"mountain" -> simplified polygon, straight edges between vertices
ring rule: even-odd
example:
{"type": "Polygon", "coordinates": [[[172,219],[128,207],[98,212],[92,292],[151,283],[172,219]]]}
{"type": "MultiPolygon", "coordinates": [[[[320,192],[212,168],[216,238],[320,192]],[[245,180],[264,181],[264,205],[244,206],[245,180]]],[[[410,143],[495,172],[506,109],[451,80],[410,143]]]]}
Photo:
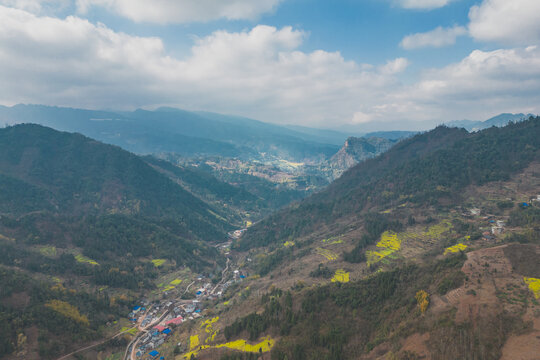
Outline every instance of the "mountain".
{"type": "MultiPolygon", "coordinates": [[[[18,125],[0,129],[0,211],[1,217],[0,230],[1,238],[26,239],[15,244],[7,243],[4,252],[26,253],[29,246],[53,246],[58,254],[80,254],[97,261],[105,266],[118,265],[131,269],[153,258],[165,258],[178,265],[189,264],[195,268],[210,265],[215,259],[215,252],[208,243],[227,240],[227,231],[234,229],[232,223],[242,224],[241,214],[216,205],[234,196],[247,203],[254,200],[254,196],[209,177],[179,170],[174,180],[139,157],[117,147],[101,143],[78,134],[60,132],[38,125],[18,125]],[[185,183],[198,183],[197,191],[183,187],[178,179],[183,176],[185,183]],[[202,195],[213,191],[213,203],[202,195]],[[127,253],[135,259],[119,258],[127,253]]],[[[114,284],[134,287],[133,280],[138,278],[142,281],[146,275],[141,271],[129,281],[114,284]]],[[[0,263],[11,264],[15,259],[7,256],[0,263]]],[[[26,267],[32,267],[33,261],[47,261],[36,258],[27,263],[26,267]]],[[[92,281],[102,281],[96,273],[92,281]]]]}
{"type": "Polygon", "coordinates": [[[298,206],[279,213],[253,227],[242,240],[242,246],[254,246],[258,244],[266,244],[296,236],[301,236],[320,228],[350,217],[352,222],[368,206],[376,205],[380,207],[397,202],[411,202],[434,201],[441,197],[459,197],[459,191],[469,185],[504,179],[522,169],[536,157],[540,141],[537,136],[540,123],[538,119],[522,122],[503,128],[490,128],[480,132],[470,134],[462,129],[439,127],[429,132],[417,135],[401,142],[377,158],[365,161],[346,172],[326,189],[307,199],[298,206]]]}
{"type": "Polygon", "coordinates": [[[521,113],[517,114],[506,113],[502,113],[487,120],[483,121],[459,120],[446,123],[447,126],[454,127],[464,128],[469,131],[477,131],[488,128],[494,126],[499,127],[506,126],[510,122],[518,122],[533,116],[532,114],[525,114],[521,113]]]}
{"type": "MultiPolygon", "coordinates": [[[[271,187],[292,183],[291,175],[277,166],[240,160],[206,157],[198,163],[175,157],[141,157],[77,134],[63,133],[37,125],[18,125],[0,130],[0,248],[0,357],[8,359],[53,359],[79,348],[78,358],[120,358],[133,349],[147,355],[152,348],[165,358],[232,359],[272,358],[277,359],[490,359],[536,358],[540,328],[537,321],[540,242],[540,117],[476,132],[443,126],[399,141],[387,151],[358,163],[327,187],[249,226],[250,213],[263,214],[261,203],[275,201],[271,187]],[[150,335],[138,329],[126,317],[154,320],[170,327],[167,333],[150,335]],[[235,231],[225,243],[225,233],[244,220],[248,231],[235,231]],[[144,315],[130,313],[135,305],[149,306],[144,315]],[[185,324],[165,324],[180,313],[185,324]]],[[[356,142],[359,154],[387,140],[350,139],[349,148],[356,142]]],[[[303,165],[282,160],[284,167],[300,170],[303,165]]],[[[298,176],[290,189],[301,186],[298,176]]]]}
{"type": "Polygon", "coordinates": [[[362,161],[376,156],[390,149],[396,142],[385,138],[373,137],[363,137],[359,138],[355,137],[349,137],[345,142],[343,147],[331,158],[327,162],[327,166],[332,170],[332,178],[335,179],[339,177],[345,171],[362,161]]]}
{"type": "MultiPolygon", "coordinates": [[[[237,301],[239,305],[222,316],[230,319],[224,330],[225,341],[232,341],[246,335],[255,340],[265,335],[277,338],[271,354],[274,359],[375,359],[384,358],[407,359],[512,359],[518,356],[528,359],[536,358],[540,327],[534,314],[538,309],[538,284],[540,276],[540,203],[534,199],[540,199],[540,117],[471,133],[463,129],[440,127],[400,142],[385,153],[356,165],[325,189],[253,225],[232,247],[252,260],[244,270],[262,276],[249,284],[252,293],[264,293],[245,302],[233,295],[227,301],[237,301]],[[254,304],[250,313],[246,314],[246,304],[254,304]]],[[[200,351],[201,359],[216,356],[216,352],[200,351]]]]}
{"type": "Polygon", "coordinates": [[[316,161],[330,157],[339,149],[338,145],[321,143],[302,132],[250,119],[205,112],[190,112],[177,109],[161,108],[154,111],[138,110],[130,112],[98,111],[30,105],[16,105],[12,107],[0,107],[0,122],[5,124],[26,123],[35,123],[51,127],[62,131],[77,132],[104,142],[120,146],[125,149],[139,154],[160,153],[177,153],[185,156],[218,155],[222,156],[264,159],[269,158],[281,158],[293,161],[316,161]]]}
{"type": "Polygon", "coordinates": [[[418,133],[419,132],[411,131],[378,131],[376,132],[371,132],[363,135],[363,137],[369,138],[371,137],[382,138],[390,140],[400,140],[414,135],[418,133]]]}
{"type": "MultiPolygon", "coordinates": [[[[64,133],[37,125],[20,125],[1,129],[0,134],[0,172],[5,179],[14,179],[34,188],[46,197],[50,207],[59,213],[82,214],[94,213],[99,214],[114,212],[135,213],[147,216],[161,216],[180,217],[196,226],[198,221],[203,221],[212,228],[222,228],[223,224],[208,216],[208,207],[201,201],[154,170],[138,157],[117,147],[106,145],[80,135],[64,133]]],[[[18,214],[13,209],[7,207],[2,210],[7,213],[18,214]]]]}
{"type": "Polygon", "coordinates": [[[1,280],[0,303],[0,357],[17,352],[21,358],[54,358],[84,342],[99,340],[106,335],[105,323],[128,312],[128,307],[140,293],[156,291],[155,279],[164,273],[177,272],[188,267],[194,271],[212,271],[223,263],[213,244],[228,240],[227,233],[244,222],[241,213],[258,199],[250,193],[221,182],[206,174],[175,167],[151,158],[141,158],[116,146],[104,144],[79,134],[61,132],[40,125],[24,124],[0,129],[0,265],[1,280]],[[27,337],[35,354],[25,354],[27,337]],[[232,211],[221,204],[226,202],[239,208],[232,211]]]}

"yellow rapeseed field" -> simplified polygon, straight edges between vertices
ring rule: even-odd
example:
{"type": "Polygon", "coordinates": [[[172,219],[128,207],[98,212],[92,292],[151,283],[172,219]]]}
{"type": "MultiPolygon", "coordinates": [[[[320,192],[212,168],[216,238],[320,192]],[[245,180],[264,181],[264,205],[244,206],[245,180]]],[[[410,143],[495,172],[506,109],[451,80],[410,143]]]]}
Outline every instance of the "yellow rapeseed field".
{"type": "Polygon", "coordinates": [[[76,261],[82,263],[87,263],[91,265],[99,265],[97,262],[89,258],[84,256],[81,254],[77,254],[75,257],[76,261]]]}
{"type": "Polygon", "coordinates": [[[525,282],[528,286],[531,292],[533,292],[534,295],[536,299],[540,299],[540,279],[536,278],[524,277],[524,280],[525,282]]]}
{"type": "Polygon", "coordinates": [[[366,251],[366,256],[368,265],[376,263],[388,256],[401,249],[401,241],[396,233],[389,231],[385,231],[381,236],[381,240],[375,245],[382,250],[378,251],[366,251]]]}
{"type": "Polygon", "coordinates": [[[155,259],[151,260],[151,261],[155,267],[159,267],[163,265],[166,261],[165,259],[155,259]]]}
{"type": "Polygon", "coordinates": [[[330,280],[333,282],[338,282],[345,283],[349,282],[349,276],[350,274],[342,269],[338,269],[335,274],[333,278],[330,280]]]}
{"type": "Polygon", "coordinates": [[[190,350],[193,350],[199,347],[200,342],[199,341],[199,336],[197,335],[192,335],[194,336],[190,336],[190,350]]]}
{"type": "MultiPolygon", "coordinates": [[[[234,341],[222,344],[214,345],[215,346],[207,345],[201,345],[198,349],[194,349],[190,345],[190,351],[182,356],[186,359],[190,359],[192,355],[197,355],[199,351],[211,348],[227,348],[243,352],[257,353],[261,352],[263,353],[267,352],[271,350],[275,344],[275,340],[268,336],[269,337],[262,338],[260,342],[256,344],[252,345],[245,340],[241,339],[234,341]]],[[[198,341],[196,346],[199,346],[198,341]]]]}
{"type": "Polygon", "coordinates": [[[457,253],[460,251],[464,251],[468,246],[464,244],[456,244],[456,245],[446,248],[444,252],[444,255],[446,255],[449,253],[457,253]]]}

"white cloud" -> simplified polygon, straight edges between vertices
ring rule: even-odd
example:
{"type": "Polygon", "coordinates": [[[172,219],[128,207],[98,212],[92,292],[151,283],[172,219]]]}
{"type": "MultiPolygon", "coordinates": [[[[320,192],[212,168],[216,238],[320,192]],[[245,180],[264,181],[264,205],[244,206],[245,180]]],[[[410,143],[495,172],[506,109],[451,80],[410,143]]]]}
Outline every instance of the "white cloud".
{"type": "Polygon", "coordinates": [[[52,12],[57,11],[63,9],[67,7],[71,4],[71,0],[0,0],[0,5],[3,5],[20,9],[34,13],[38,14],[46,12],[52,12]]]}
{"type": "Polygon", "coordinates": [[[433,69],[425,72],[420,80],[412,86],[402,89],[393,95],[395,103],[419,106],[417,110],[409,109],[409,116],[424,119],[432,118],[446,120],[467,118],[478,119],[484,119],[499,112],[529,112],[538,113],[540,109],[540,50],[534,46],[525,48],[503,49],[488,52],[476,50],[459,62],[440,69],[433,69]]]}
{"type": "Polygon", "coordinates": [[[399,86],[399,82],[393,74],[404,70],[407,64],[406,59],[397,59],[382,66],[360,65],[344,59],[340,53],[320,50],[307,53],[298,50],[305,36],[303,32],[290,27],[278,28],[260,25],[250,30],[234,33],[221,30],[197,40],[186,58],[180,59],[168,56],[160,38],[137,37],[115,32],[101,24],[95,25],[85,20],[72,16],[62,19],[34,15],[24,11],[0,6],[0,103],[9,104],[22,102],[95,108],[126,108],[168,105],[192,109],[202,109],[240,114],[274,122],[319,123],[350,119],[355,112],[362,111],[362,103],[369,104],[385,96],[387,89],[399,86]]]}
{"type": "Polygon", "coordinates": [[[497,50],[489,52],[476,50],[460,62],[442,68],[425,71],[417,82],[406,86],[399,81],[398,75],[406,69],[409,63],[405,58],[393,59],[384,64],[360,64],[344,59],[340,53],[321,50],[306,52],[298,50],[305,37],[304,32],[289,27],[277,28],[261,25],[242,32],[219,31],[196,40],[190,52],[183,59],[169,56],[160,38],[138,37],[116,32],[101,24],[96,25],[73,15],[64,19],[35,15],[25,11],[0,6],[0,104],[32,103],[89,108],[108,108],[127,109],[165,105],[196,110],[205,110],[243,115],[271,122],[331,126],[346,123],[365,124],[371,122],[394,124],[380,126],[393,127],[403,121],[410,121],[411,128],[417,121],[445,121],[464,118],[481,119],[502,111],[540,112],[540,49],[533,47],[497,50]]]}
{"type": "Polygon", "coordinates": [[[485,0],[480,4],[471,8],[469,14],[470,21],[469,30],[472,37],[480,41],[490,41],[514,45],[523,45],[538,44],[540,40],[540,1],[536,0],[485,0]]]}
{"type": "Polygon", "coordinates": [[[437,47],[437,48],[455,44],[456,38],[467,34],[467,29],[457,25],[451,28],[444,28],[440,26],[433,30],[427,32],[414,34],[404,37],[400,44],[401,47],[408,50],[427,47],[437,47]]]}
{"type": "Polygon", "coordinates": [[[385,65],[380,68],[381,73],[386,74],[392,75],[393,74],[397,74],[402,72],[408,67],[410,63],[409,62],[406,58],[396,58],[396,59],[388,61],[385,65]]]}
{"type": "Polygon", "coordinates": [[[395,0],[399,6],[408,9],[418,9],[429,10],[443,7],[449,4],[452,0],[395,0]]]}
{"type": "Polygon", "coordinates": [[[243,19],[253,19],[264,13],[272,11],[283,0],[169,0],[76,0],[79,11],[85,13],[90,8],[94,6],[104,7],[122,16],[137,22],[166,23],[188,23],[202,21],[208,21],[223,18],[232,20],[243,19]]]}

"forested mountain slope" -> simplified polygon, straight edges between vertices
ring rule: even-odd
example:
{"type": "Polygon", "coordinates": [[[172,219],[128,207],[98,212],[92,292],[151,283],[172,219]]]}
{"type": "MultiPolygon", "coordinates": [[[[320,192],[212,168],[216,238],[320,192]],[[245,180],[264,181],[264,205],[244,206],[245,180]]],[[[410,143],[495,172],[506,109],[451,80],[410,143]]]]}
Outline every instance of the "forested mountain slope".
{"type": "Polygon", "coordinates": [[[156,289],[155,279],[163,274],[189,268],[193,271],[212,271],[219,259],[213,243],[227,241],[227,232],[234,228],[230,223],[231,212],[215,205],[238,194],[248,203],[252,196],[208,176],[202,182],[200,175],[180,172],[176,176],[186,178],[185,183],[197,183],[200,194],[215,189],[216,204],[206,201],[139,157],[117,147],[104,144],[81,135],[61,132],[38,125],[17,125],[0,129],[0,275],[0,356],[27,349],[26,340],[41,358],[53,358],[84,342],[100,339],[105,335],[104,324],[126,313],[134,297],[156,289]]]}
{"type": "Polygon", "coordinates": [[[460,190],[471,184],[480,185],[490,181],[504,180],[524,168],[539,156],[538,150],[540,146],[540,118],[532,118],[526,121],[509,125],[503,128],[491,128],[475,133],[468,133],[462,129],[439,127],[429,132],[417,135],[398,144],[382,155],[353,167],[326,189],[308,198],[297,206],[286,209],[252,227],[238,245],[243,248],[265,245],[291,237],[306,235],[324,225],[342,221],[352,222],[371,207],[383,208],[391,204],[429,202],[436,203],[444,199],[454,201],[460,198],[460,190]]]}

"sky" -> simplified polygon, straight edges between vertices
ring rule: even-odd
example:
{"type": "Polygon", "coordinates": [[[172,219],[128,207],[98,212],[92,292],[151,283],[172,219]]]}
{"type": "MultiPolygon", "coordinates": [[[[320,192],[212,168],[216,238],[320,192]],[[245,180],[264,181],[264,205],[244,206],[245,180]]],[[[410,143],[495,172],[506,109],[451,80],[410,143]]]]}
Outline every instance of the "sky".
{"type": "Polygon", "coordinates": [[[377,130],[421,130],[452,120],[483,120],[503,112],[539,114],[540,108],[540,0],[157,0],[0,0],[0,104],[8,106],[21,103],[96,109],[132,110],[138,108],[153,109],[164,105],[190,110],[201,110],[245,116],[268,122],[334,129],[377,130]]]}

